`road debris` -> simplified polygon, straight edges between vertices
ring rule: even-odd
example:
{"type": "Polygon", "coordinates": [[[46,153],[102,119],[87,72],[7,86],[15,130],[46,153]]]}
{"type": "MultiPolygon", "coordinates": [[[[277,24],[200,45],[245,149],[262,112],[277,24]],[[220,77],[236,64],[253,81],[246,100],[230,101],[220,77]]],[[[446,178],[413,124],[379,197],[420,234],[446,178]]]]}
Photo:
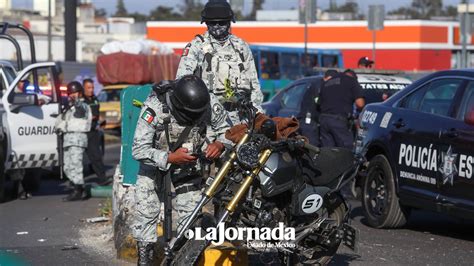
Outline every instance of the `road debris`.
{"type": "Polygon", "coordinates": [[[60,249],[64,251],[71,250],[75,250],[80,248],[75,245],[71,246],[73,245],[67,245],[62,248],[60,249]]]}
{"type": "Polygon", "coordinates": [[[110,220],[110,218],[101,216],[98,217],[91,218],[87,218],[86,221],[86,222],[91,223],[106,222],[110,220]]]}
{"type": "Polygon", "coordinates": [[[29,233],[26,231],[20,231],[22,232],[18,232],[15,234],[20,235],[26,235],[29,233]]]}
{"type": "Polygon", "coordinates": [[[47,240],[45,239],[39,239],[36,241],[41,242],[45,242],[47,240]]]}

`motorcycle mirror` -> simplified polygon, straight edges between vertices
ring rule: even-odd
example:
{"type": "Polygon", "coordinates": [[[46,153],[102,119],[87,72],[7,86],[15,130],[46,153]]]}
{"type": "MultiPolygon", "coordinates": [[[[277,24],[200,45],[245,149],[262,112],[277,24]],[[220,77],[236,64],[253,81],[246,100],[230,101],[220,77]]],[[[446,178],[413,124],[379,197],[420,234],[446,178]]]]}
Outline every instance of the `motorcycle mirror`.
{"type": "Polygon", "coordinates": [[[276,132],[277,128],[275,122],[271,119],[266,119],[262,124],[260,130],[261,133],[267,137],[272,140],[276,140],[276,132]]]}

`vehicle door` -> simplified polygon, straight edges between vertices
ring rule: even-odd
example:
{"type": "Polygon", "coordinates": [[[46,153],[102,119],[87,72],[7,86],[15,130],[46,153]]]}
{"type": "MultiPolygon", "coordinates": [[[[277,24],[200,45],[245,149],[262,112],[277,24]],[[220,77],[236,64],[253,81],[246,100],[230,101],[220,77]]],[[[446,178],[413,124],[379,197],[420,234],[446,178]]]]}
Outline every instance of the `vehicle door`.
{"type": "Polygon", "coordinates": [[[303,97],[306,91],[310,86],[309,81],[304,81],[295,84],[284,91],[280,99],[280,105],[281,107],[278,112],[278,116],[283,117],[295,117],[299,114],[303,97]]]}
{"type": "Polygon", "coordinates": [[[437,201],[441,182],[439,172],[439,157],[444,148],[440,135],[447,130],[452,120],[452,111],[456,97],[464,85],[465,81],[459,78],[442,78],[427,82],[402,99],[399,103],[398,109],[391,113],[391,134],[389,142],[391,146],[396,176],[398,177],[399,194],[406,194],[407,198],[417,199],[417,204],[424,201],[433,202],[437,201]]]}
{"type": "Polygon", "coordinates": [[[469,81],[457,105],[457,113],[441,136],[444,146],[441,154],[439,172],[441,176],[441,201],[448,207],[455,206],[464,210],[468,210],[474,213],[474,117],[474,81],[469,81]]]}
{"type": "Polygon", "coordinates": [[[19,73],[2,98],[2,101],[6,111],[3,118],[4,125],[7,129],[8,147],[6,165],[7,168],[26,168],[47,167],[52,166],[57,164],[57,138],[54,127],[56,119],[59,109],[58,97],[59,93],[59,85],[57,81],[54,63],[37,63],[29,66],[19,73]]]}

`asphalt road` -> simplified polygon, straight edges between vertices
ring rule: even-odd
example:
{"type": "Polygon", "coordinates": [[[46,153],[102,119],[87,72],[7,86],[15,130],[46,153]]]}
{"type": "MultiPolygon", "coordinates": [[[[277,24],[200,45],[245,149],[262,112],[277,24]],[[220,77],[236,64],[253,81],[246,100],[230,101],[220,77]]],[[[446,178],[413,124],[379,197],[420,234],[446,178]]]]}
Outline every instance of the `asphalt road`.
{"type": "MultiPolygon", "coordinates": [[[[79,220],[97,216],[99,205],[102,200],[93,198],[86,201],[65,203],[60,200],[67,192],[61,181],[56,179],[46,177],[42,182],[40,190],[34,194],[33,198],[25,201],[15,200],[0,204],[0,265],[2,265],[1,252],[29,264],[44,265],[114,265],[119,263],[85,248],[78,239],[80,229],[86,227],[85,223],[79,220]]],[[[360,204],[355,201],[351,201],[352,208],[353,226],[360,230],[358,252],[353,252],[345,247],[340,248],[330,265],[474,265],[474,222],[461,220],[434,213],[419,210],[412,212],[408,225],[404,228],[395,230],[373,229],[365,225],[360,204]]],[[[106,156],[105,161],[109,169],[109,173],[113,171],[112,166],[118,162],[120,146],[113,144],[106,147],[106,156]]],[[[93,181],[91,176],[85,180],[93,181]]]]}
{"type": "MultiPolygon", "coordinates": [[[[110,259],[84,249],[79,240],[79,230],[85,226],[83,219],[99,216],[99,205],[104,199],[92,198],[86,201],[70,202],[62,202],[62,199],[68,192],[63,180],[47,176],[43,176],[39,191],[33,193],[33,198],[26,200],[13,200],[0,204],[0,265],[22,265],[21,261],[27,265],[105,265],[110,264],[110,259]],[[6,263],[6,258],[14,258],[15,262],[6,263]]],[[[113,167],[119,161],[120,146],[116,144],[106,146],[105,163],[108,169],[108,173],[113,173],[113,167]]],[[[87,176],[86,182],[94,181],[94,176],[87,176]]]]}
{"type": "Polygon", "coordinates": [[[454,265],[474,265],[474,221],[469,221],[457,219],[436,213],[419,210],[413,211],[406,226],[401,229],[374,229],[365,225],[361,207],[359,202],[351,201],[353,221],[352,225],[360,231],[357,254],[345,247],[340,248],[331,265],[454,265]]]}

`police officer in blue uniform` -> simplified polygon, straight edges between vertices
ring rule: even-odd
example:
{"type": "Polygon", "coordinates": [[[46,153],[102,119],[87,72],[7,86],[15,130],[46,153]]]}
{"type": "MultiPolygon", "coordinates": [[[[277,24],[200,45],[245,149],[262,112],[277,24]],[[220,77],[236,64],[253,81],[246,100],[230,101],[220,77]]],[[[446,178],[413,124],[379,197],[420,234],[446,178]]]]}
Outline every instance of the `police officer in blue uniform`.
{"type": "Polygon", "coordinates": [[[354,140],[351,123],[354,103],[357,109],[361,109],[366,104],[362,94],[362,89],[356,79],[345,74],[332,70],[328,70],[325,74],[318,101],[320,112],[320,125],[321,147],[343,147],[349,149],[353,149],[353,144],[354,140]]]}

